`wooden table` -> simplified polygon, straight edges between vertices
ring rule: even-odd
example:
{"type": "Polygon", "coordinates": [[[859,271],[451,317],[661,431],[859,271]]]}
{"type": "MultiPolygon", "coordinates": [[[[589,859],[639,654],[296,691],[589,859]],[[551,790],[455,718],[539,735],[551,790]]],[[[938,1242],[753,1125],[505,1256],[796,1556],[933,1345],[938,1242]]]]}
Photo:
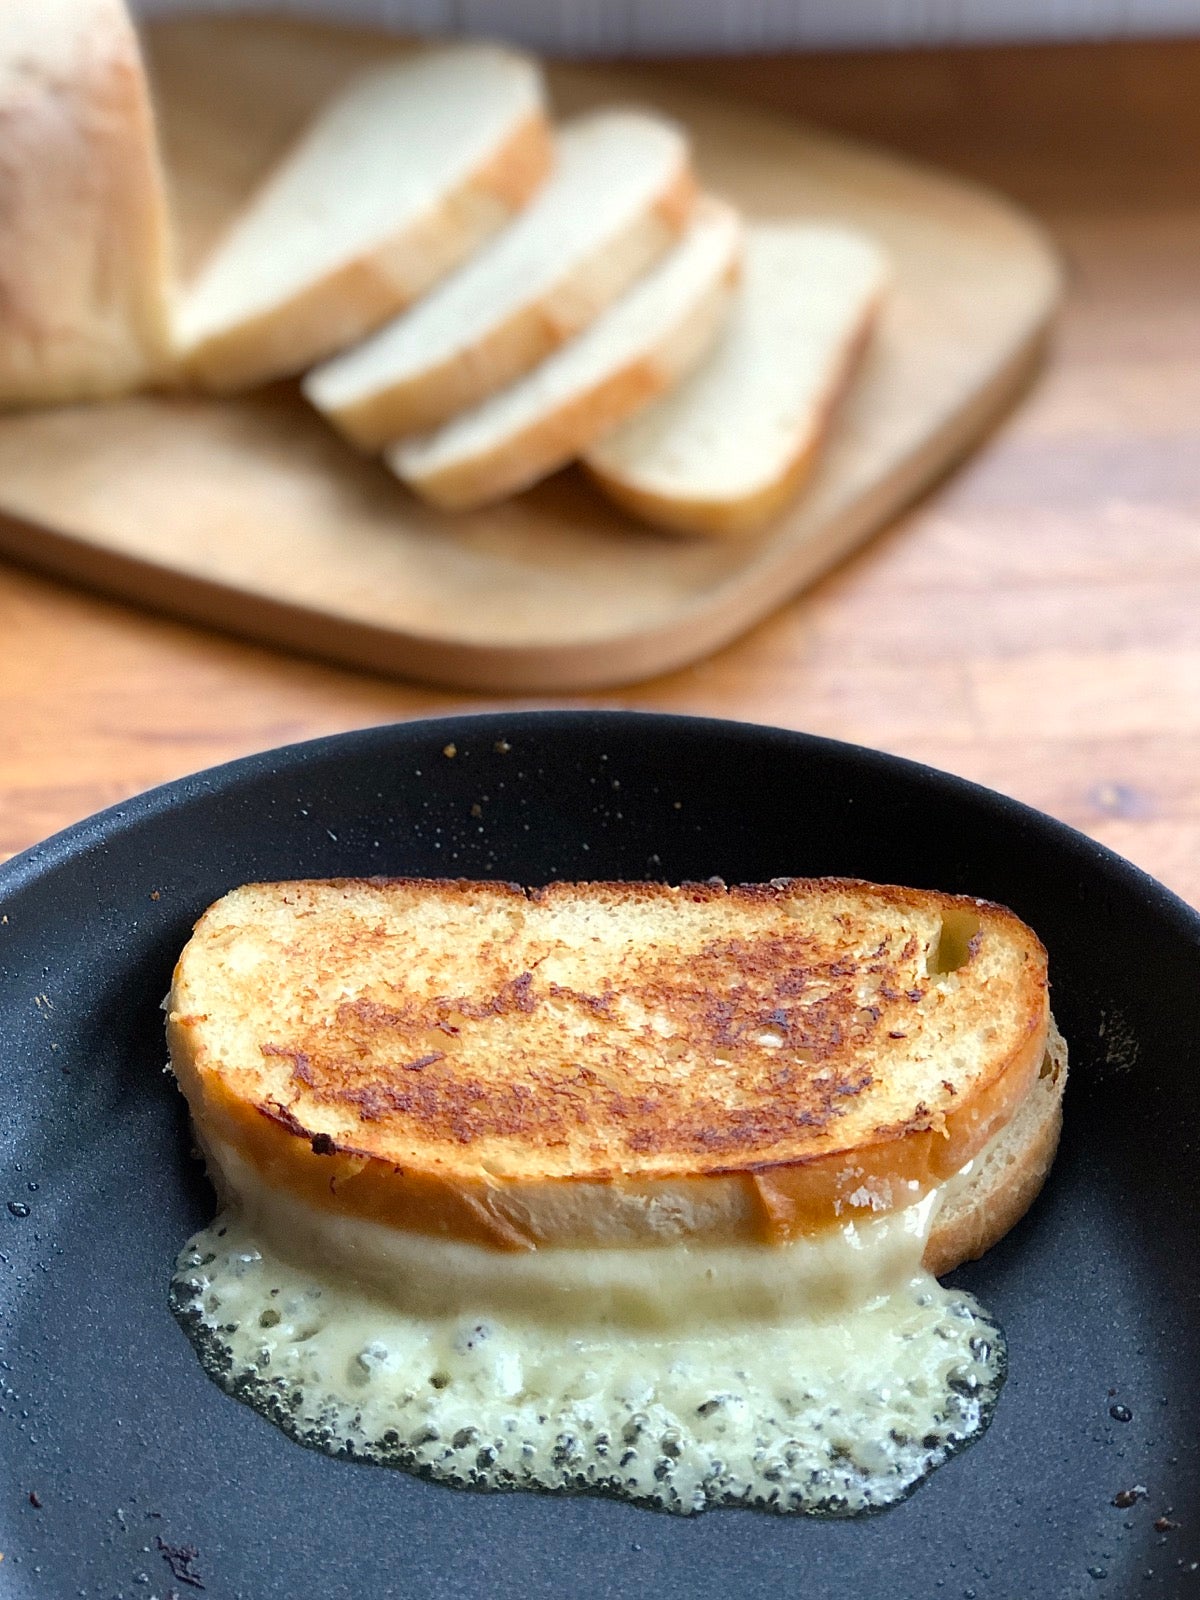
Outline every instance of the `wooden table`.
{"type": "MultiPolygon", "coordinates": [[[[716,714],[812,730],[920,758],[1009,792],[1094,834],[1200,905],[1200,166],[1195,157],[1200,129],[1200,42],[698,62],[679,69],[695,82],[742,93],[997,184],[1040,214],[1070,262],[1071,294],[1047,371],[1016,415],[950,480],[851,561],[718,657],[669,677],[577,702],[716,714]]],[[[0,566],[0,855],[13,852],[99,807],[197,767],[295,738],[488,702],[328,668],[136,612],[12,567],[0,566]]]]}

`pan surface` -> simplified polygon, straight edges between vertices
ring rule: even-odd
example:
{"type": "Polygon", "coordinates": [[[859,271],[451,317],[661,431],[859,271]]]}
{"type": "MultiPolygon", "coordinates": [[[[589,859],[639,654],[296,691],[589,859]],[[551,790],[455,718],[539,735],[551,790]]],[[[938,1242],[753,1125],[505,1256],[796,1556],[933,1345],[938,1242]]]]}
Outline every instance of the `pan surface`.
{"type": "Polygon", "coordinates": [[[595,712],[529,712],[406,723],[273,751],[174,783],[86,821],[0,867],[0,1594],[18,1600],[206,1594],[224,1600],[359,1596],[696,1600],[830,1596],[896,1600],[1054,1600],[1200,1596],[1200,1075],[1200,918],[1161,886],[1081,835],[1002,797],[893,757],[794,733],[697,719],[595,712]],[[956,1274],[1007,1328],[1011,1371],[991,1430],[903,1504],[865,1522],[821,1522],[726,1510],[686,1521],[599,1499],[470,1494],[304,1451],[207,1380],[165,1302],[173,1254],[212,1210],[211,1192],[190,1153],[183,1103],[165,1074],[160,1002],[194,917],[228,887],[252,879],[375,873],[502,877],[533,884],[557,877],[760,880],[781,875],[842,874],[978,894],[1012,905],[1049,947],[1054,1009],[1073,1052],[1062,1150],[1045,1192],[1025,1221],[982,1261],[956,1274]]]}

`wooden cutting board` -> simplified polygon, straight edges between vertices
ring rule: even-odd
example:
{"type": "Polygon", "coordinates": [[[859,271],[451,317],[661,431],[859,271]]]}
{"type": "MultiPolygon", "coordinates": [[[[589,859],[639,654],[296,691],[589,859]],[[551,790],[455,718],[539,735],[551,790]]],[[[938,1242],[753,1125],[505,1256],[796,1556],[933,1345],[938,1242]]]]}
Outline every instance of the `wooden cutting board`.
{"type": "MultiPolygon", "coordinates": [[[[748,542],[701,542],[657,534],[626,518],[572,470],[495,509],[451,517],[420,506],[379,464],[357,457],[286,385],[234,402],[165,395],[9,416],[0,425],[0,549],[18,559],[164,610],[352,665],[479,690],[561,692],[628,681],[681,665],[728,641],[869,536],[958,458],[1002,412],[1032,369],[1062,286],[1057,261],[1037,227],[1011,205],[975,187],[764,113],[683,90],[665,70],[596,71],[561,67],[550,73],[556,106],[566,113],[611,100],[651,102],[688,122],[703,180],[759,218],[839,218],[873,232],[891,253],[896,280],[876,338],[816,474],[784,519],[748,542]]],[[[326,96],[365,63],[398,46],[384,34],[267,19],[203,18],[157,23],[147,34],[184,273],[193,267],[232,210],[326,96]]]]}

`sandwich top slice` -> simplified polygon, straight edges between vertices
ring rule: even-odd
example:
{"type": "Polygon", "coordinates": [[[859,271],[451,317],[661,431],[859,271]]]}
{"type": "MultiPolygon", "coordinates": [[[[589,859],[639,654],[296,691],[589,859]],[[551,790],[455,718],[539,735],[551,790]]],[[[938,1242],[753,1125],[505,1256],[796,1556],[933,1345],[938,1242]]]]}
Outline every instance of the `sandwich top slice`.
{"type": "Polygon", "coordinates": [[[361,345],[311,372],[303,385],[307,398],[356,444],[369,450],[443,422],[515,380],[583,328],[662,256],[686,226],[696,192],[684,130],[661,117],[632,109],[595,112],[565,125],[557,135],[555,170],[529,206],[461,268],[410,309],[361,345]]]}
{"type": "Polygon", "coordinates": [[[529,201],[551,167],[552,151],[539,68],[527,57],[489,44],[464,44],[416,52],[360,75],[327,107],[247,205],[204,265],[179,306],[176,334],[182,359],[194,379],[213,389],[234,390],[299,372],[363,337],[395,315],[471,254],[529,201]]]}
{"type": "Polygon", "coordinates": [[[4,0],[0,19],[0,406],[66,402],[120,394],[159,377],[169,361],[170,259],[167,215],[152,113],[138,43],[123,0],[4,0]]]}
{"type": "Polygon", "coordinates": [[[1011,911],[975,899],[850,881],[794,879],[753,886],[555,883],[543,889],[450,880],[341,880],[252,885],[231,892],[202,916],[174,972],[168,1027],[172,1063],[215,1177],[235,1169],[317,1211],[506,1251],[692,1243],[780,1245],[897,1209],[943,1187],[924,1259],[938,1273],[989,1247],[1027,1208],[1048,1169],[1057,1140],[1065,1061],[1049,1020],[1045,950],[1011,911]]]}
{"type": "Polygon", "coordinates": [[[721,535],[751,532],[784,509],[814,464],[834,410],[866,344],[887,284],[887,259],[872,239],[838,225],[769,223],[747,229],[742,288],[734,308],[711,353],[687,381],[598,442],[585,456],[585,466],[609,496],[647,521],[684,532],[721,535]]]}
{"type": "Polygon", "coordinates": [[[388,465],[410,488],[443,509],[460,510],[482,505],[529,486],[570,461],[604,433],[673,386],[696,365],[711,344],[728,309],[740,263],[741,224],[732,206],[705,196],[696,205],[686,232],[666,256],[580,333],[515,382],[430,433],[398,441],[385,454],[388,465]]]}

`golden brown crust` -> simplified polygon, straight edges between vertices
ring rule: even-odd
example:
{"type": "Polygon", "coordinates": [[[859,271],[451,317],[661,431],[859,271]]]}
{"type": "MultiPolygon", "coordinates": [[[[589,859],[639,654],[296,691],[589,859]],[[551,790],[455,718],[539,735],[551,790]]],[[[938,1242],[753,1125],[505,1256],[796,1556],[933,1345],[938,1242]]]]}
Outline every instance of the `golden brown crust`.
{"type": "Polygon", "coordinates": [[[555,885],[540,891],[493,883],[347,880],[238,890],[205,914],[177,969],[169,1026],[172,1060],[199,1127],[234,1146],[272,1180],[318,1203],[405,1226],[515,1248],[655,1232],[654,1207],[680,1206],[705,1237],[787,1240],[843,1216],[901,1205],[962,1166],[1009,1120],[1035,1080],[1044,1054],[1047,1012],[1045,954],[1034,936],[1009,911],[957,897],[835,880],[784,880],[765,886],[555,885]],[[949,973],[936,970],[944,930],[957,927],[961,961],[949,973]],[[583,1219],[567,1193],[586,1185],[589,1201],[583,1219]]]}

